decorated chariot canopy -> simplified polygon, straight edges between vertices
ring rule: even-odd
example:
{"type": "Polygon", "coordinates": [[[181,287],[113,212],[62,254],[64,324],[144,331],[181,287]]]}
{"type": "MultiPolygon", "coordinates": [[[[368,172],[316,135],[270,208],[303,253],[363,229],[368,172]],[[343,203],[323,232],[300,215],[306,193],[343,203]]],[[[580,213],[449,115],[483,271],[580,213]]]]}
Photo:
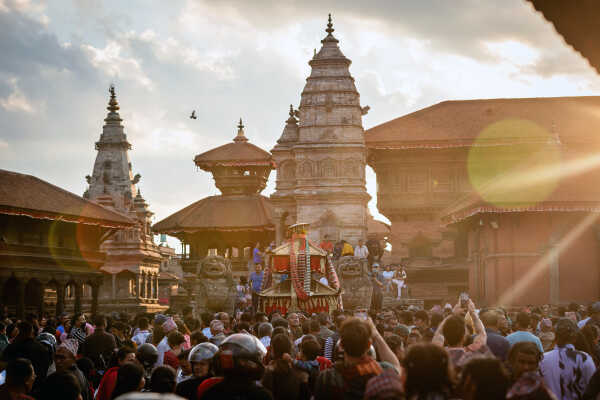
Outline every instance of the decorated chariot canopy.
{"type": "Polygon", "coordinates": [[[290,238],[284,243],[269,252],[262,289],[259,295],[259,309],[269,314],[276,311],[284,314],[295,311],[303,311],[310,314],[324,312],[330,313],[342,308],[340,295],[341,291],[339,282],[335,269],[329,259],[327,253],[309,240],[307,234],[308,224],[298,223],[288,228],[290,238]],[[327,280],[327,285],[319,280],[324,276],[327,280]]]}

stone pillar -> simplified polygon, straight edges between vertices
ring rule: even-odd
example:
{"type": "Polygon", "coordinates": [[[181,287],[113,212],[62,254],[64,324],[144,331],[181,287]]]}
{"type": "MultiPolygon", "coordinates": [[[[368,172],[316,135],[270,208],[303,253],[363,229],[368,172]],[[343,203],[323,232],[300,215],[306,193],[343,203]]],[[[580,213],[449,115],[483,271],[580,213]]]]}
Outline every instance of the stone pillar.
{"type": "Polygon", "coordinates": [[[143,297],[142,294],[143,281],[143,277],[141,273],[137,275],[137,282],[138,280],[137,287],[137,298],[140,299],[143,297]]]}
{"type": "Polygon", "coordinates": [[[83,284],[80,282],[75,282],[74,285],[75,293],[74,308],[74,312],[79,314],[82,310],[82,303],[81,305],[82,299],[82,294],[83,284]]]}
{"type": "Polygon", "coordinates": [[[18,278],[16,288],[17,297],[16,306],[16,315],[18,319],[24,319],[25,315],[25,283],[23,278],[18,278]]]}
{"type": "Polygon", "coordinates": [[[157,301],[158,299],[158,276],[155,272],[155,274],[153,274],[153,299],[157,301]]]}
{"type": "Polygon", "coordinates": [[[148,287],[149,281],[148,283],[149,278],[147,273],[145,271],[143,274],[143,298],[146,299],[149,297],[148,294],[148,287]]]}
{"type": "Polygon", "coordinates": [[[65,308],[65,284],[62,282],[57,282],[56,291],[57,296],[56,311],[56,315],[58,316],[64,312],[65,308]]]}

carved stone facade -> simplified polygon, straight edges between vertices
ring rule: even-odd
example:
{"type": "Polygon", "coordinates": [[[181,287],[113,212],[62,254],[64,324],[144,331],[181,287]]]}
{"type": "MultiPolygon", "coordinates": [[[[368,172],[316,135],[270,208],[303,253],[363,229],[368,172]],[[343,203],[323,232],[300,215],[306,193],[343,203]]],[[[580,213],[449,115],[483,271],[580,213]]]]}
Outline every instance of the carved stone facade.
{"type": "Polygon", "coordinates": [[[272,150],[273,157],[277,164],[277,174],[276,191],[271,197],[275,210],[277,241],[281,243],[287,226],[296,223],[310,223],[310,239],[317,242],[328,233],[332,240],[345,239],[353,244],[366,237],[368,195],[365,186],[366,151],[363,134],[362,116],[369,108],[360,106],[360,97],[349,71],[350,60],[343,55],[334,36],[330,19],[322,47],[309,62],[312,71],[301,95],[300,108],[296,110],[290,109],[290,116],[278,143],[272,150]]]}
{"type": "Polygon", "coordinates": [[[102,245],[102,250],[107,252],[106,262],[101,269],[105,273],[104,282],[100,291],[100,309],[112,310],[116,307],[125,308],[130,311],[157,311],[167,308],[158,304],[158,278],[162,257],[158,247],[154,242],[150,219],[153,214],[136,186],[142,176],[138,174],[134,176],[128,151],[132,146],[127,140],[119,113],[119,106],[112,86],[110,92],[109,110],[100,139],[95,145],[97,154],[92,175],[86,177],[89,187],[84,196],[97,203],[129,216],[139,223],[136,227],[120,230],[102,245]]]}

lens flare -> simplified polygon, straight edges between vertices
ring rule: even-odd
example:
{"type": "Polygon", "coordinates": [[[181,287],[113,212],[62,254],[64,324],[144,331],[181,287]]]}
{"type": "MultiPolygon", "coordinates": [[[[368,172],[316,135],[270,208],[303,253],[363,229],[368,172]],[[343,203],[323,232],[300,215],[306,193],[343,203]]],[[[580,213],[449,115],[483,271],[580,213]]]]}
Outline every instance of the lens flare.
{"type": "Polygon", "coordinates": [[[480,134],[473,144],[468,155],[467,165],[470,182],[474,190],[487,202],[498,206],[513,205],[527,206],[535,204],[546,199],[556,188],[560,179],[560,171],[562,159],[559,139],[534,122],[520,119],[507,119],[488,125],[480,134]]]}

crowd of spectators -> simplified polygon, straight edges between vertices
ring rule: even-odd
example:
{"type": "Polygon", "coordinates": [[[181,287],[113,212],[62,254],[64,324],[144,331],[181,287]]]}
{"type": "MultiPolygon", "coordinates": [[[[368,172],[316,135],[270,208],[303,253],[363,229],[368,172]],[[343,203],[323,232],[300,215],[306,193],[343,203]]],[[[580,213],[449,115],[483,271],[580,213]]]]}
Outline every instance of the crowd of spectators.
{"type": "Polygon", "coordinates": [[[461,298],[456,304],[435,305],[429,310],[400,307],[367,314],[362,311],[312,315],[295,312],[288,315],[253,313],[251,307],[231,315],[225,312],[205,313],[196,319],[190,307],[181,313],[128,315],[114,312],[109,315],[60,315],[56,319],[29,314],[24,320],[17,320],[9,315],[0,316],[0,399],[33,399],[96,400],[159,398],[168,394],[186,399],[415,399],[594,399],[600,395],[600,373],[597,369],[600,358],[600,302],[584,307],[573,303],[567,307],[531,306],[507,310],[500,308],[479,308],[470,300],[461,298]]]}

